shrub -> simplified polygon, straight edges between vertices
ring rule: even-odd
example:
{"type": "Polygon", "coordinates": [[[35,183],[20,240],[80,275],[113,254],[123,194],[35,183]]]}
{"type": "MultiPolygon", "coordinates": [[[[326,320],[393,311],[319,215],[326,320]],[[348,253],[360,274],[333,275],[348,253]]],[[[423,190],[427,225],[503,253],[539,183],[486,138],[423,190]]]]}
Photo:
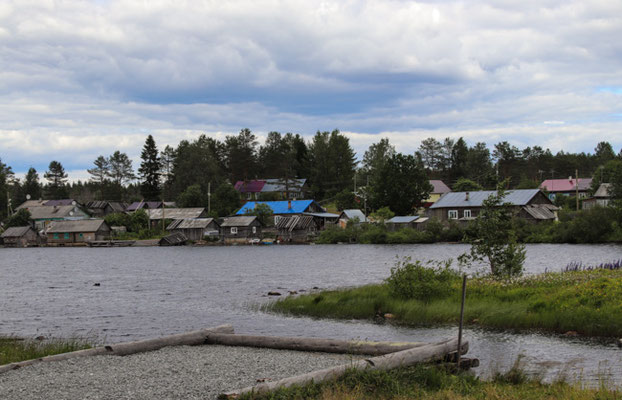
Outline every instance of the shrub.
{"type": "Polygon", "coordinates": [[[402,261],[398,261],[395,267],[392,268],[390,276],[385,280],[392,294],[403,299],[414,299],[426,302],[435,299],[448,297],[451,293],[452,289],[452,283],[459,280],[459,274],[450,268],[451,264],[451,259],[434,267],[429,264],[425,266],[418,260],[413,263],[408,257],[402,261]]]}

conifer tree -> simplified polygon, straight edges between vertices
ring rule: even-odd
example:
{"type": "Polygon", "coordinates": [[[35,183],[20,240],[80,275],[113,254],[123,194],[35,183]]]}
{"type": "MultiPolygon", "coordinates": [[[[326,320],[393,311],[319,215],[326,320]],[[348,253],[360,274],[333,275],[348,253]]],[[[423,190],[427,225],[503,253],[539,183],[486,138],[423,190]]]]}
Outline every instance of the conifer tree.
{"type": "Polygon", "coordinates": [[[149,135],[147,138],[141,154],[142,161],[138,170],[141,181],[141,193],[145,200],[159,200],[161,191],[160,182],[160,166],[161,168],[159,153],[152,135],[149,135]]]}
{"type": "Polygon", "coordinates": [[[48,170],[44,174],[44,178],[48,181],[47,190],[47,197],[50,199],[62,199],[68,197],[68,191],[66,185],[68,176],[65,171],[61,163],[57,161],[52,161],[49,165],[48,170]]]}

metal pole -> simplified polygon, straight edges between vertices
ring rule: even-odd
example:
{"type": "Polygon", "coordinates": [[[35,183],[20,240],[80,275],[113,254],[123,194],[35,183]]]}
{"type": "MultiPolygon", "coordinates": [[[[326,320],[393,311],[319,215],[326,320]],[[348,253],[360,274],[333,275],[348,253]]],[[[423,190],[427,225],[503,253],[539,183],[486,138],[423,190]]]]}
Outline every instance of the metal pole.
{"type": "Polygon", "coordinates": [[[466,286],[467,278],[466,274],[463,274],[462,291],[462,297],[460,313],[459,328],[458,340],[457,363],[458,368],[460,365],[461,352],[462,336],[463,327],[464,309],[466,293],[466,286]]]}

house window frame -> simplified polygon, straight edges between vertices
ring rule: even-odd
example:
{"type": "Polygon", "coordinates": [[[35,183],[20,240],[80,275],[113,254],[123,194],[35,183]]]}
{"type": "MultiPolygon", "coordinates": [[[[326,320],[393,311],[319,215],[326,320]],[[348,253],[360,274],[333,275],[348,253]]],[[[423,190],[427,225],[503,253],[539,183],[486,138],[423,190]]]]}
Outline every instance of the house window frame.
{"type": "Polygon", "coordinates": [[[246,198],[247,200],[251,200],[252,198],[252,193],[250,192],[246,192],[246,198]]]}
{"type": "Polygon", "coordinates": [[[255,234],[257,233],[257,228],[256,226],[252,226],[252,233],[255,234]]]}
{"type": "Polygon", "coordinates": [[[230,234],[237,235],[238,233],[238,227],[231,227],[230,232],[232,233],[230,234]]]}
{"type": "Polygon", "coordinates": [[[70,233],[66,232],[64,234],[64,239],[68,240],[69,238],[70,240],[70,233]]]}
{"type": "Polygon", "coordinates": [[[459,215],[458,210],[448,210],[448,219],[451,220],[455,219],[457,220],[459,215]]]}
{"type": "Polygon", "coordinates": [[[472,213],[470,209],[465,209],[463,212],[463,217],[466,218],[472,218],[472,213]]]}

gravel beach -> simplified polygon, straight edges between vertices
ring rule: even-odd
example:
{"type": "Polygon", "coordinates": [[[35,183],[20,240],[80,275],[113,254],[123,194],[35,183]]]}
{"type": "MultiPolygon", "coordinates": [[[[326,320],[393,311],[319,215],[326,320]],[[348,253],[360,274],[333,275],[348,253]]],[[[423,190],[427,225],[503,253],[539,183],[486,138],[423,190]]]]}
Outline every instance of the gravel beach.
{"type": "Polygon", "coordinates": [[[168,347],[156,351],[125,356],[99,356],[79,358],[65,361],[41,363],[0,374],[0,398],[5,399],[166,399],[215,399],[220,393],[257,384],[257,379],[275,380],[333,366],[345,364],[354,360],[353,356],[347,355],[211,345],[168,347]]]}

